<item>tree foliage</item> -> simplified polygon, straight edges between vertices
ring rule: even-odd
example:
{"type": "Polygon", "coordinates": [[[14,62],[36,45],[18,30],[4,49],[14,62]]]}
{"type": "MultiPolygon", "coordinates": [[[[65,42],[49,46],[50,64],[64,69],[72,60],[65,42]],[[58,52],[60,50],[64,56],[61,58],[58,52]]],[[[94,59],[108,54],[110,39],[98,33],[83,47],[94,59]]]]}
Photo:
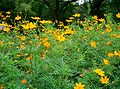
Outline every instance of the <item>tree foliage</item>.
{"type": "Polygon", "coordinates": [[[58,20],[62,20],[62,21],[66,19],[70,16],[75,13],[80,13],[84,16],[95,15],[99,15],[97,16],[101,17],[104,15],[102,14],[110,13],[114,13],[114,14],[118,12],[120,12],[120,0],[84,0],[84,3],[79,5],[76,3],[74,3],[78,0],[4,0],[0,1],[0,8],[1,8],[0,10],[5,11],[12,11],[16,14],[14,15],[19,14],[28,17],[34,16],[38,16],[44,19],[58,20]]]}

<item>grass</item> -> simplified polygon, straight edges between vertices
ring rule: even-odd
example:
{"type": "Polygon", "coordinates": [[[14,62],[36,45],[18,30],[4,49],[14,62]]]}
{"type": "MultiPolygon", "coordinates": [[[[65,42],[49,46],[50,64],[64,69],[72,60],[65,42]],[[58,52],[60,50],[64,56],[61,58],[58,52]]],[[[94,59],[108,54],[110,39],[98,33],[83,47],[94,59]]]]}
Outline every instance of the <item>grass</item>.
{"type": "MultiPolygon", "coordinates": [[[[10,18],[6,18],[6,20],[3,20],[1,26],[6,26],[7,29],[0,30],[0,89],[120,89],[120,76],[119,78],[120,71],[120,23],[113,20],[111,16],[108,15],[104,18],[98,19],[97,16],[90,17],[85,19],[85,22],[77,18],[81,15],[77,14],[72,16],[73,20],[67,20],[68,24],[66,26],[61,22],[57,28],[53,26],[55,22],[44,20],[40,20],[40,18],[36,18],[32,17],[33,22],[27,21],[23,19],[19,16],[16,17],[14,21],[14,26],[9,25],[9,23],[4,23],[10,18]]],[[[119,20],[119,16],[114,17],[119,20]]]]}

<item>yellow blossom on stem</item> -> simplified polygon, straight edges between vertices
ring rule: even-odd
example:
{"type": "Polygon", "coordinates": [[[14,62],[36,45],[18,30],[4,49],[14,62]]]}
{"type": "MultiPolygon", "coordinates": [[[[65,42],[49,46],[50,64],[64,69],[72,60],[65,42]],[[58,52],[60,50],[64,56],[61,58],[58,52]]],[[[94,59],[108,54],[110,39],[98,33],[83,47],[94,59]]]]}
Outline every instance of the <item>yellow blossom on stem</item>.
{"type": "Polygon", "coordinates": [[[50,47],[50,43],[48,42],[46,42],[45,41],[44,46],[49,48],[50,47]]]}
{"type": "Polygon", "coordinates": [[[66,20],[66,22],[71,23],[69,22],[73,22],[73,20],[66,20]]]}
{"type": "Polygon", "coordinates": [[[95,41],[91,41],[90,44],[92,47],[96,48],[96,42],[95,41]]]}
{"type": "Polygon", "coordinates": [[[36,17],[30,17],[35,20],[40,20],[42,18],[36,17]]]}
{"type": "Polygon", "coordinates": [[[96,20],[98,20],[98,19],[97,15],[95,15],[92,17],[96,20]]]}
{"type": "Polygon", "coordinates": [[[95,70],[94,71],[94,72],[101,76],[105,76],[104,72],[105,73],[102,69],[97,69],[95,70]]]}
{"type": "Polygon", "coordinates": [[[7,14],[11,14],[11,12],[9,11],[7,12],[5,13],[7,14]]]}
{"type": "Polygon", "coordinates": [[[86,39],[87,37],[88,36],[83,36],[82,39],[86,39]]]}
{"type": "Polygon", "coordinates": [[[113,57],[114,55],[111,51],[109,54],[108,52],[108,57],[113,57]]]}
{"type": "Polygon", "coordinates": [[[21,18],[21,16],[17,15],[17,17],[15,17],[15,20],[20,20],[21,18]]]}
{"type": "Polygon", "coordinates": [[[56,36],[56,39],[60,41],[61,42],[65,41],[66,39],[63,35],[60,35],[56,36]]]}
{"type": "Polygon", "coordinates": [[[116,17],[119,18],[120,18],[120,13],[116,14],[116,17]]]}
{"type": "Polygon", "coordinates": [[[77,13],[72,16],[76,17],[80,17],[82,15],[77,13]]]}
{"type": "Polygon", "coordinates": [[[102,84],[106,84],[109,83],[109,77],[108,79],[105,75],[103,78],[102,76],[100,80],[102,84]]]}
{"type": "Polygon", "coordinates": [[[32,59],[32,54],[30,54],[30,56],[25,59],[26,61],[32,59]]]}
{"type": "Polygon", "coordinates": [[[18,57],[22,56],[20,54],[16,54],[17,58],[18,57]]]}
{"type": "Polygon", "coordinates": [[[74,89],[85,89],[85,84],[83,84],[80,82],[81,83],[76,83],[74,87],[74,89]]]}
{"type": "Polygon", "coordinates": [[[109,60],[105,59],[103,59],[104,64],[107,65],[109,62],[109,60]]]}
{"type": "Polygon", "coordinates": [[[26,40],[26,36],[22,36],[20,37],[22,41],[26,40]]]}
{"type": "Polygon", "coordinates": [[[119,54],[115,49],[114,54],[116,56],[120,55],[119,54]]]}
{"type": "Polygon", "coordinates": [[[10,28],[4,28],[5,33],[6,32],[9,32],[10,28]]]}
{"type": "Polygon", "coordinates": [[[3,41],[0,41],[0,46],[2,46],[4,44],[3,41]]]}
{"type": "Polygon", "coordinates": [[[101,22],[105,22],[106,21],[102,18],[98,20],[101,22]]]}

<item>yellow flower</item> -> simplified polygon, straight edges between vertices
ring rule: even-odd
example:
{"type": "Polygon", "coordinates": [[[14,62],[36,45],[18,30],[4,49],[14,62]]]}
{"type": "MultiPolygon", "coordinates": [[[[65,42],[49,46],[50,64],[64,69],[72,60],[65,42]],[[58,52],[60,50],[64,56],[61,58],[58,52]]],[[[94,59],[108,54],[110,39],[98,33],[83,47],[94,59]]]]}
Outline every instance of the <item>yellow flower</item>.
{"type": "Polygon", "coordinates": [[[13,42],[8,42],[9,45],[13,45],[15,43],[13,42]]]}
{"type": "Polygon", "coordinates": [[[75,18],[73,17],[68,18],[71,19],[71,20],[75,18]]]}
{"type": "Polygon", "coordinates": [[[21,18],[18,14],[16,18],[15,16],[15,20],[20,20],[21,18]]]}
{"type": "Polygon", "coordinates": [[[74,20],[67,20],[65,21],[69,23],[73,21],[74,20]]]}
{"type": "Polygon", "coordinates": [[[28,24],[28,25],[30,29],[36,28],[36,24],[31,22],[28,24]]]}
{"type": "Polygon", "coordinates": [[[104,64],[107,65],[109,62],[109,60],[105,59],[103,59],[104,64]]]}
{"type": "Polygon", "coordinates": [[[98,19],[97,15],[95,15],[92,17],[96,20],[98,20],[98,19]]]}
{"type": "Polygon", "coordinates": [[[21,26],[25,29],[29,29],[29,26],[27,25],[23,25],[21,26]]]}
{"type": "Polygon", "coordinates": [[[91,41],[90,44],[92,47],[96,48],[96,42],[95,41],[91,41]]]}
{"type": "Polygon", "coordinates": [[[119,18],[120,18],[120,13],[116,14],[116,17],[119,18]]]}
{"type": "Polygon", "coordinates": [[[75,17],[80,17],[81,14],[75,13],[77,14],[73,15],[75,17]]]}
{"type": "Polygon", "coordinates": [[[26,40],[26,36],[22,36],[20,37],[22,41],[26,40]]]}
{"type": "Polygon", "coordinates": [[[109,54],[108,52],[108,57],[113,57],[114,55],[111,51],[109,54]]]}
{"type": "Polygon", "coordinates": [[[8,25],[3,21],[2,22],[0,25],[0,26],[4,26],[3,27],[8,25]]]}
{"type": "Polygon", "coordinates": [[[109,83],[109,77],[108,79],[105,75],[103,78],[102,76],[100,80],[102,84],[106,84],[109,83]]]}
{"type": "Polygon", "coordinates": [[[16,54],[17,58],[18,57],[22,56],[20,54],[16,54]]]}
{"type": "Polygon", "coordinates": [[[66,40],[66,39],[63,35],[60,35],[56,36],[56,39],[60,41],[61,42],[66,40]]]}
{"type": "Polygon", "coordinates": [[[74,31],[70,29],[66,29],[66,30],[63,34],[63,35],[70,34],[74,34],[75,32],[74,31]]]}
{"type": "Polygon", "coordinates": [[[25,25],[20,25],[25,29],[32,29],[36,28],[36,24],[31,22],[25,25]]]}
{"type": "Polygon", "coordinates": [[[9,18],[10,16],[11,15],[6,15],[6,18],[9,18]]]}
{"type": "Polygon", "coordinates": [[[4,44],[3,41],[0,41],[0,46],[4,44]]]}
{"type": "Polygon", "coordinates": [[[48,42],[46,42],[45,41],[44,46],[49,48],[50,47],[50,43],[48,42]]]}
{"type": "Polygon", "coordinates": [[[104,72],[105,73],[102,69],[97,69],[95,70],[94,71],[94,72],[101,76],[105,76],[104,72]]]}
{"type": "Polygon", "coordinates": [[[6,14],[10,14],[12,12],[7,11],[9,12],[6,12],[6,14]]]}
{"type": "Polygon", "coordinates": [[[111,32],[112,31],[111,27],[110,29],[106,29],[106,32],[111,32]]]}
{"type": "Polygon", "coordinates": [[[46,23],[51,24],[53,22],[49,20],[43,20],[41,21],[40,22],[40,23],[45,24],[46,23]]]}
{"type": "Polygon", "coordinates": [[[86,28],[87,24],[82,24],[84,28],[85,26],[86,28]]]}
{"type": "Polygon", "coordinates": [[[30,17],[35,20],[40,20],[42,18],[36,17],[30,17]]]}
{"type": "Polygon", "coordinates": [[[114,54],[116,56],[120,55],[119,54],[115,49],[114,54]]]}
{"type": "Polygon", "coordinates": [[[68,29],[70,27],[68,26],[64,26],[65,29],[68,29]]]}
{"type": "Polygon", "coordinates": [[[91,26],[87,29],[89,30],[93,30],[93,27],[91,26]]]}
{"type": "Polygon", "coordinates": [[[85,89],[85,84],[83,84],[80,82],[81,83],[76,83],[75,87],[73,88],[76,89],[85,89]]]}
{"type": "Polygon", "coordinates": [[[33,43],[32,40],[29,40],[29,43],[32,44],[33,43]]]}
{"type": "Polygon", "coordinates": [[[4,31],[9,32],[10,28],[4,28],[4,31]]]}
{"type": "Polygon", "coordinates": [[[102,18],[98,20],[101,22],[105,22],[106,21],[102,18]]]}
{"type": "Polygon", "coordinates": [[[26,61],[32,59],[32,54],[30,54],[30,56],[25,59],[26,61]]]}

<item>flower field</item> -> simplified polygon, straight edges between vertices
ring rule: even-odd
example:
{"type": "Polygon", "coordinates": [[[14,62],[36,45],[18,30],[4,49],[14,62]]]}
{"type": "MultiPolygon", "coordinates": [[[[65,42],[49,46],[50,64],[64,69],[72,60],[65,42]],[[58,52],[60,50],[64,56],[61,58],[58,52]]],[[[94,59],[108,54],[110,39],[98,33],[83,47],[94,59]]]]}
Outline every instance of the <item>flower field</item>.
{"type": "Polygon", "coordinates": [[[84,21],[80,20],[80,14],[76,14],[72,16],[66,20],[67,26],[62,22],[53,22],[49,20],[43,20],[38,17],[33,17],[29,20],[27,20],[21,16],[17,16],[14,18],[13,25],[11,25],[6,21],[10,19],[10,12],[6,12],[6,15],[0,14],[2,18],[2,21],[0,25],[3,28],[0,28],[0,89],[120,89],[120,31],[120,13],[113,15],[119,22],[115,22],[111,15],[105,15],[105,18],[99,18],[96,16],[91,16],[85,19],[84,21]],[[56,28],[55,24],[59,25],[56,28]]]}

